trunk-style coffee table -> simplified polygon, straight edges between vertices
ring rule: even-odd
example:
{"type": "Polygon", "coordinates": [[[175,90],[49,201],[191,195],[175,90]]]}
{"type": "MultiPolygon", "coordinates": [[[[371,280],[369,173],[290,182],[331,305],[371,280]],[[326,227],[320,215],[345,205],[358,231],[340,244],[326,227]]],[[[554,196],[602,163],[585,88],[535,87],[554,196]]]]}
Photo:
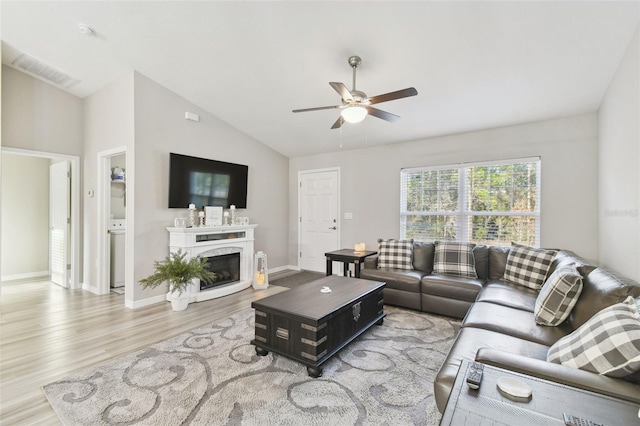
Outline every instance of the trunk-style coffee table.
{"type": "Polygon", "coordinates": [[[384,317],[383,302],[383,290],[386,284],[382,282],[335,276],[329,276],[251,303],[255,311],[255,338],[251,342],[260,356],[266,356],[270,350],[306,365],[308,374],[314,378],[322,375],[322,364],[353,340],[375,324],[381,325],[384,317]],[[330,288],[331,292],[323,292],[323,288],[330,288]]]}

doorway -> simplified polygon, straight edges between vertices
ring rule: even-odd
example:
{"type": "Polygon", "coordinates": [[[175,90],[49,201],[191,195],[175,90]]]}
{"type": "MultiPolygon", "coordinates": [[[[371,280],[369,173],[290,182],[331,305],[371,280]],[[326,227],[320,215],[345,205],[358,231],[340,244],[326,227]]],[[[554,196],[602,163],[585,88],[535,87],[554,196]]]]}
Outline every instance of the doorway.
{"type": "Polygon", "coordinates": [[[305,270],[324,272],[326,268],[326,260],[324,253],[338,249],[340,244],[339,191],[340,168],[334,168],[330,169],[311,170],[299,172],[298,198],[299,202],[298,208],[299,224],[299,268],[305,270]]]}
{"type": "Polygon", "coordinates": [[[129,258],[126,254],[129,249],[131,228],[127,225],[131,223],[128,191],[127,187],[131,182],[129,178],[128,169],[131,160],[127,154],[126,146],[98,152],[98,182],[97,238],[98,258],[99,260],[97,294],[107,294],[113,292],[125,295],[124,305],[132,296],[126,293],[133,290],[127,286],[127,278],[132,270],[125,260],[129,258]]]}
{"type": "Polygon", "coordinates": [[[2,261],[4,267],[0,266],[2,280],[30,279],[45,275],[51,276],[55,275],[60,286],[76,289],[80,289],[80,249],[79,216],[80,184],[79,173],[80,161],[79,157],[54,153],[2,147],[3,174],[2,211],[3,234],[2,239],[2,261]],[[61,165],[66,169],[63,187],[50,188],[51,179],[50,166],[61,165]],[[50,212],[54,211],[53,206],[61,206],[66,209],[63,230],[56,222],[57,232],[53,232],[50,212]],[[19,238],[10,234],[16,231],[20,232],[19,238]],[[38,191],[38,194],[29,193],[29,190],[38,191]],[[27,171],[27,166],[36,176],[27,171]],[[24,264],[24,259],[33,262],[24,264]],[[15,268],[20,261],[20,268],[15,268]]]}

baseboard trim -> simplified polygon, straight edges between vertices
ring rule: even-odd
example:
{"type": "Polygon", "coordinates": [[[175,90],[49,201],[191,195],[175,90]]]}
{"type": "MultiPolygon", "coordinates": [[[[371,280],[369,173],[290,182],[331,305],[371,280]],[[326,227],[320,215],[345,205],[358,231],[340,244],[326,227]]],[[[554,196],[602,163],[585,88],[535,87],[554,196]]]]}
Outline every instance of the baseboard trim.
{"type": "Polygon", "coordinates": [[[82,290],[87,291],[88,291],[94,294],[99,295],[98,288],[95,286],[88,283],[84,283],[84,281],[81,285],[82,290]]]}
{"type": "Polygon", "coordinates": [[[166,302],[166,294],[160,295],[136,301],[125,299],[125,307],[132,309],[137,309],[162,302],[166,302]]]}
{"type": "Polygon", "coordinates": [[[35,278],[39,278],[50,277],[50,274],[48,270],[44,271],[41,271],[25,273],[18,274],[4,275],[0,278],[1,282],[9,281],[22,280],[35,278]]]}
{"type": "Polygon", "coordinates": [[[273,268],[269,268],[268,271],[270,273],[275,273],[288,270],[300,270],[298,266],[288,265],[284,265],[286,266],[282,266],[273,268]]]}

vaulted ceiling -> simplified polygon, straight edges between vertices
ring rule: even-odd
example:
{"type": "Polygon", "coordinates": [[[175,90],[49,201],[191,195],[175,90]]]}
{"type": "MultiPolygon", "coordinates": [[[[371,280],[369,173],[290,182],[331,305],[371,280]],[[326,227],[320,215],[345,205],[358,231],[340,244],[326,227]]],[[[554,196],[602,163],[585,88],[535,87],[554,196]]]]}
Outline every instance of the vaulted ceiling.
{"type": "Polygon", "coordinates": [[[394,143],[597,111],[607,88],[638,26],[640,10],[638,1],[498,2],[375,1],[147,2],[139,1],[107,2],[2,2],[0,6],[4,64],[11,64],[23,51],[80,80],[67,91],[83,98],[134,69],[284,155],[294,157],[359,147],[394,143]],[[339,80],[351,88],[351,70],[346,59],[355,53],[363,59],[358,71],[358,88],[370,96],[414,86],[419,95],[377,105],[381,109],[402,116],[396,124],[369,117],[363,123],[346,125],[337,131],[329,129],[339,115],[338,109],[294,114],[292,109],[339,104],[340,98],[327,82],[339,80]],[[96,33],[90,37],[78,30],[80,22],[91,27],[96,33]]]}

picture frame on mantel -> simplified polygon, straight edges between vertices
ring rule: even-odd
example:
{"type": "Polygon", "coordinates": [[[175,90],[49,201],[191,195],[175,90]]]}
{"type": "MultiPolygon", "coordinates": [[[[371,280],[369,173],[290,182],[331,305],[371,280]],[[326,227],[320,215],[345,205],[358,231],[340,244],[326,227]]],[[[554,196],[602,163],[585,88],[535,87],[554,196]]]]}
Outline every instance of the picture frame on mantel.
{"type": "Polygon", "coordinates": [[[223,216],[223,207],[213,206],[205,206],[205,226],[222,226],[223,216]]]}

